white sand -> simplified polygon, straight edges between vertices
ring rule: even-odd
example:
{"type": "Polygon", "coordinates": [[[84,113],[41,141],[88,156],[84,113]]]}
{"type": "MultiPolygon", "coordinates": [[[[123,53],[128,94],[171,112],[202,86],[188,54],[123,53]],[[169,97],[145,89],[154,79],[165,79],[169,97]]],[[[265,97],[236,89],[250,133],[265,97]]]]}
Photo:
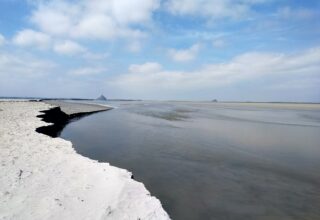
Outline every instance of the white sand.
{"type": "Polygon", "coordinates": [[[106,163],[99,163],[77,154],[73,148],[71,142],[58,138],[52,138],[35,132],[36,128],[48,124],[35,117],[42,110],[48,109],[49,105],[41,102],[0,102],[0,151],[0,219],[35,219],[71,219],[90,219],[94,220],[99,219],[170,219],[163,209],[159,200],[149,195],[143,184],[131,179],[131,173],[125,170],[114,167],[106,163]]]}

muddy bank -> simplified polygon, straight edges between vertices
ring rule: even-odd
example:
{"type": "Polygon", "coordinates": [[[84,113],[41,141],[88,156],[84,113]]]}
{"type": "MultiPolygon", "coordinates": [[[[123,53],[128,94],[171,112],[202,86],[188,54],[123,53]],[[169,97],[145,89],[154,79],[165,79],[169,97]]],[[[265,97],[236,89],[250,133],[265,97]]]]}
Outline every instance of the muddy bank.
{"type": "Polygon", "coordinates": [[[76,120],[77,120],[88,115],[99,112],[104,111],[110,110],[112,108],[108,108],[89,112],[82,112],[70,114],[67,114],[63,111],[62,111],[60,107],[54,107],[48,110],[39,111],[44,114],[41,114],[36,117],[42,118],[42,121],[49,123],[53,123],[52,125],[44,126],[37,128],[36,131],[40,133],[45,134],[49,136],[54,138],[59,136],[64,127],[70,122],[76,120]]]}

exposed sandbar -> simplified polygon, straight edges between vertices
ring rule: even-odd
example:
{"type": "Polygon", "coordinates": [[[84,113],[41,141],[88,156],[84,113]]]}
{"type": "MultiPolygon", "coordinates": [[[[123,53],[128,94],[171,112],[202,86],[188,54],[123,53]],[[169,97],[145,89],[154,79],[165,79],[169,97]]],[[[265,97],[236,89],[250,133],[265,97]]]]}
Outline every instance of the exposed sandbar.
{"type": "Polygon", "coordinates": [[[68,115],[78,114],[83,113],[87,113],[103,111],[111,109],[111,107],[103,105],[93,104],[78,103],[70,102],[55,100],[48,100],[44,101],[44,102],[51,105],[60,107],[60,109],[68,115]]]}

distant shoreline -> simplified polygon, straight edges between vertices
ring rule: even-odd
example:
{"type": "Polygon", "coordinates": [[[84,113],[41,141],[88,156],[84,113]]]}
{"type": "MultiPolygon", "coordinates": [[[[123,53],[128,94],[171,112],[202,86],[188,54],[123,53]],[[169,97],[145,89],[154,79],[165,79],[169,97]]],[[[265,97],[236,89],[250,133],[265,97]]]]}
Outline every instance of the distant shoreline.
{"type": "MultiPolygon", "coordinates": [[[[219,101],[219,100],[215,101],[209,100],[168,100],[162,99],[164,100],[136,99],[121,99],[116,98],[112,99],[107,99],[107,101],[153,101],[160,102],[164,101],[173,102],[198,102],[227,103],[265,103],[274,104],[272,103],[279,104],[320,104],[320,102],[306,102],[300,101],[302,102],[294,101],[233,101],[223,100],[219,101]]],[[[81,98],[54,98],[34,97],[0,97],[0,102],[2,98],[3,99],[6,100],[10,99],[14,99],[19,100],[19,99],[24,100],[28,100],[47,101],[54,101],[52,100],[65,101],[69,100],[78,101],[94,101],[97,99],[81,98]]]]}

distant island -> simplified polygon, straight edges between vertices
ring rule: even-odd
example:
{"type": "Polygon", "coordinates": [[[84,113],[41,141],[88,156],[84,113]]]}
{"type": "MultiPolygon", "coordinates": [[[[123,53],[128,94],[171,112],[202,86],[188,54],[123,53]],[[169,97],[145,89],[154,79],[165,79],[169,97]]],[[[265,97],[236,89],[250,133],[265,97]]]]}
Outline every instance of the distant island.
{"type": "Polygon", "coordinates": [[[100,95],[96,100],[105,101],[107,101],[107,99],[104,95],[100,95]]]}

